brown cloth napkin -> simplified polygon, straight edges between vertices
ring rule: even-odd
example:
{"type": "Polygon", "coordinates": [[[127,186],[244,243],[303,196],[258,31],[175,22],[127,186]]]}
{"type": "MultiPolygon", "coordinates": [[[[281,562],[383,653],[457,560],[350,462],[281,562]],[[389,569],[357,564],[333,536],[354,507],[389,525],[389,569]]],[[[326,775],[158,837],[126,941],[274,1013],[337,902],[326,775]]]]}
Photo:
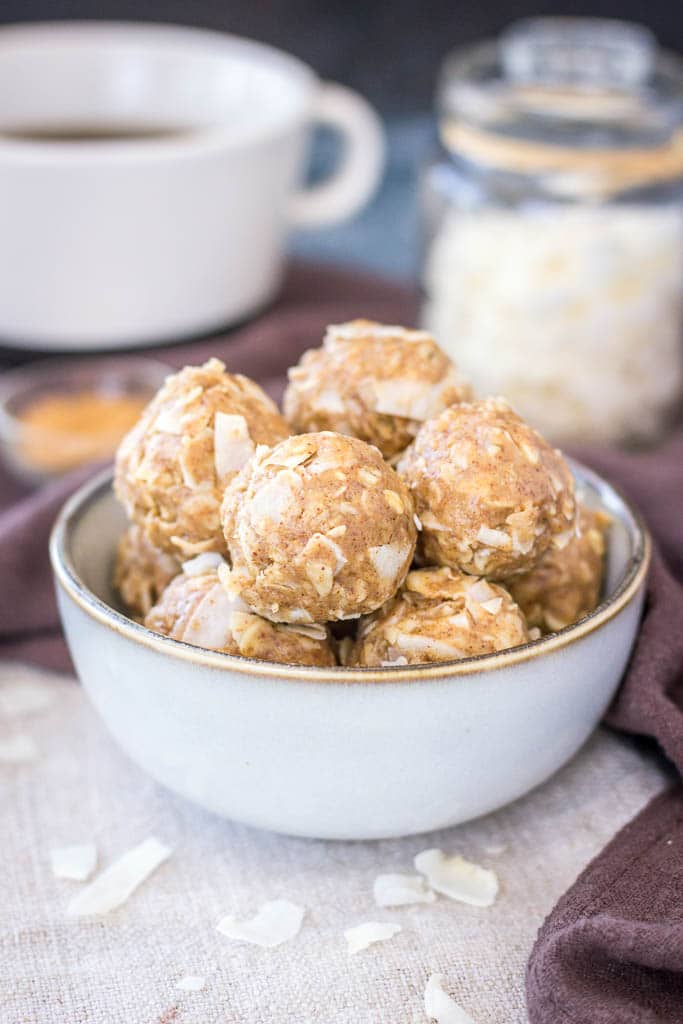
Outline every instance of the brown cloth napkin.
{"type": "MultiPolygon", "coordinates": [[[[628,825],[586,869],[543,924],[529,961],[526,982],[528,1011],[532,1024],[648,1024],[652,1022],[683,1023],[683,787],[679,784],[656,799],[628,825]]],[[[575,454],[624,489],[643,511],[658,543],[650,575],[646,607],[638,641],[627,672],[606,720],[617,729],[654,738],[682,775],[683,771],[683,437],[677,436],[655,452],[637,455],[605,450],[583,450],[575,454]]]]}
{"type": "MultiPolygon", "coordinates": [[[[588,868],[543,925],[529,963],[527,989],[531,1024],[625,1024],[655,1021],[683,1022],[683,791],[680,786],[656,800],[618,836],[588,868]]],[[[627,491],[646,515],[660,547],[653,564],[643,627],[626,677],[607,719],[616,728],[654,738],[683,773],[683,585],[683,435],[654,453],[632,455],[605,450],[584,450],[577,455],[627,491]]],[[[216,355],[224,359],[229,369],[256,377],[276,399],[281,394],[285,371],[305,348],[319,344],[325,325],[361,315],[403,324],[414,322],[415,297],[399,286],[345,271],[296,267],[290,273],[278,304],[247,326],[224,336],[158,350],[155,354],[175,366],[216,355]]],[[[28,495],[6,476],[0,475],[0,655],[60,669],[70,665],[60,633],[46,549],[50,524],[64,499],[88,473],[84,470],[28,495]]]]}
{"type": "Polygon", "coordinates": [[[527,1001],[532,1024],[654,1024],[658,1022],[683,1022],[683,799],[680,786],[657,797],[609,843],[560,901],[542,927],[527,969],[527,1001]]]}

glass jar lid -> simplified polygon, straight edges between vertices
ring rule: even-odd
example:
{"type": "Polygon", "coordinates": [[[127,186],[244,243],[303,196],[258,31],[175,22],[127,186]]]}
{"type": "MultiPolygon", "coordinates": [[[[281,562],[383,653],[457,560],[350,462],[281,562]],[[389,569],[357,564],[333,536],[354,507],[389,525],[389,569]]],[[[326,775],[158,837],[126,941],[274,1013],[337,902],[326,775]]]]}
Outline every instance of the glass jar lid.
{"type": "Polygon", "coordinates": [[[449,151],[483,166],[516,173],[537,174],[554,177],[554,191],[613,192],[683,178],[683,59],[660,49],[648,28],[607,18],[531,18],[512,25],[498,40],[453,53],[444,64],[438,92],[439,124],[442,139],[449,151]]]}

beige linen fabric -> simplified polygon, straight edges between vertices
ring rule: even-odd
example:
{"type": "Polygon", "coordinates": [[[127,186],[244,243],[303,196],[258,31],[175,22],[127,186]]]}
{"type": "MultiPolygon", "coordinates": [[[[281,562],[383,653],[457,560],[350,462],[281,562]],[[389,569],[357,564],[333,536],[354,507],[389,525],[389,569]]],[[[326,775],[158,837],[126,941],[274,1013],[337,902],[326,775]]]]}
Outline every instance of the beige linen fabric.
{"type": "Polygon", "coordinates": [[[448,990],[479,1024],[521,1024],[524,1020],[523,969],[538,925],[585,864],[666,782],[663,772],[626,740],[602,731],[551,782],[518,803],[472,824],[420,837],[359,844],[289,839],[257,831],[210,816],[157,786],[118,751],[74,681],[9,665],[0,665],[0,741],[19,732],[33,737],[39,757],[23,764],[0,763],[2,838],[0,845],[0,1019],[3,1024],[368,1024],[412,1024],[426,1020],[421,1003],[428,974],[443,972],[448,990]],[[66,906],[82,884],[53,878],[48,857],[51,847],[94,840],[99,850],[99,869],[151,834],[173,847],[172,857],[118,910],[103,918],[76,920],[66,917],[66,906]],[[412,870],[412,856],[431,845],[462,854],[497,870],[502,888],[494,907],[478,910],[441,897],[433,904],[384,910],[373,906],[372,883],[379,872],[412,870]],[[266,950],[229,941],[214,930],[221,915],[252,916],[263,901],[283,896],[308,908],[300,935],[280,948],[266,950]],[[404,929],[398,936],[350,958],[342,935],[345,928],[370,920],[398,922],[404,929]],[[17,679],[49,686],[47,707],[13,717],[2,693],[17,679]],[[178,990],[175,983],[185,974],[206,976],[206,987],[198,993],[178,990]]]}

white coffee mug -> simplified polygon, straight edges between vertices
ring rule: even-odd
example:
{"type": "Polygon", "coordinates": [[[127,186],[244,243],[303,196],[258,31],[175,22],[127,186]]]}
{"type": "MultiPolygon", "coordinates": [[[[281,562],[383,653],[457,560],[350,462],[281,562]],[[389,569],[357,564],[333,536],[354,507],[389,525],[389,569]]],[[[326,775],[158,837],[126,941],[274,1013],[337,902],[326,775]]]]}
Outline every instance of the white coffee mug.
{"type": "Polygon", "coordinates": [[[305,63],[264,45],[220,33],[178,27],[95,22],[10,26],[0,32],[0,344],[47,349],[86,349],[144,345],[212,331],[255,313],[275,295],[281,279],[287,230],[293,226],[320,227],[348,218],[368,200],[381,176],[385,151],[379,117],[359,95],[339,85],[321,84],[305,63]],[[343,152],[338,169],[326,181],[297,191],[307,157],[307,144],[313,124],[329,125],[343,136],[343,152]]]}

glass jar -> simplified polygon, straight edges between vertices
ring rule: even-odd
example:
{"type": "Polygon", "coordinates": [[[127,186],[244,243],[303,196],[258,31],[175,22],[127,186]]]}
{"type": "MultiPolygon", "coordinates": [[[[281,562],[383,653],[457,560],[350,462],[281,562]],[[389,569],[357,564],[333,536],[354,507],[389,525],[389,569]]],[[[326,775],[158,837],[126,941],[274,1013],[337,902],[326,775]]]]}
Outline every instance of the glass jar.
{"type": "Polygon", "coordinates": [[[445,63],[438,92],[438,118],[441,152],[424,173],[421,188],[426,234],[421,322],[469,375],[479,395],[503,394],[523,416],[554,441],[649,442],[664,432],[679,404],[683,379],[681,328],[683,312],[683,61],[659,49],[648,30],[624,22],[555,18],[520,21],[495,41],[452,55],[445,63]]]}

